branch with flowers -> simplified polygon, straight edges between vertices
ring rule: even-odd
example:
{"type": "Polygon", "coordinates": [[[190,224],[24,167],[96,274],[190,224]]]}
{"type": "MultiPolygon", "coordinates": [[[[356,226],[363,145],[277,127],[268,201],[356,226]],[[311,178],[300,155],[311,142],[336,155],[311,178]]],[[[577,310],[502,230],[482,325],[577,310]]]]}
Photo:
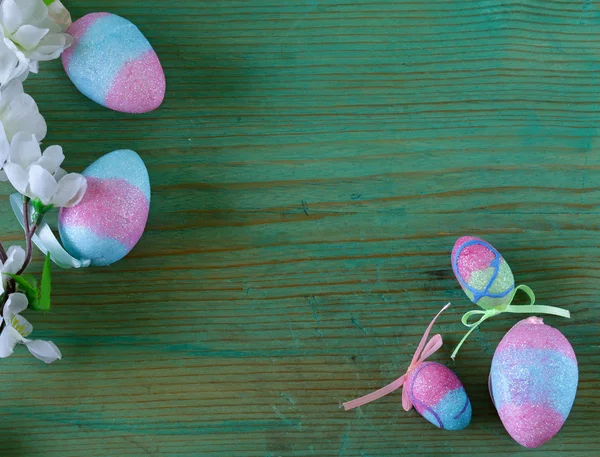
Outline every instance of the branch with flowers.
{"type": "Polygon", "coordinates": [[[33,254],[33,239],[46,214],[54,208],[74,206],[81,201],[87,188],[87,181],[81,174],[67,172],[61,168],[65,158],[62,148],[56,145],[47,147],[42,152],[41,143],[47,134],[47,127],[34,99],[23,91],[23,83],[31,73],[39,72],[39,62],[57,59],[73,42],[73,38],[65,32],[72,22],[69,13],[59,0],[0,0],[0,29],[2,36],[0,43],[0,180],[9,182],[22,197],[25,249],[16,245],[6,248],[0,243],[0,358],[10,357],[17,344],[23,344],[37,358],[49,364],[62,357],[60,351],[52,342],[28,339],[32,331],[32,325],[20,314],[27,309],[46,310],[50,309],[50,256],[46,256],[40,281],[25,273],[31,262],[33,254]]]}

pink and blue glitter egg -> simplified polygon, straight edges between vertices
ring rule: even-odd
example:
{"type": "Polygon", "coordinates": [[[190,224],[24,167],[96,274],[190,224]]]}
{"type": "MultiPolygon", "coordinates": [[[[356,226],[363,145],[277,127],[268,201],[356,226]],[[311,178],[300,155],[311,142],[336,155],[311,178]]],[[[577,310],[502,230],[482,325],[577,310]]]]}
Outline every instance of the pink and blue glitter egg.
{"type": "Polygon", "coordinates": [[[448,430],[460,430],[466,428],[471,421],[472,407],[466,392],[460,380],[454,372],[447,367],[437,362],[423,362],[409,372],[404,388],[408,389],[407,393],[415,409],[426,419],[437,427],[448,430]]]}
{"type": "Polygon", "coordinates": [[[452,252],[452,265],[454,273],[462,288],[470,300],[484,309],[496,308],[509,302],[515,287],[514,277],[508,264],[497,250],[490,244],[479,238],[471,236],[465,236],[457,239],[452,252]]]}
{"type": "Polygon", "coordinates": [[[499,344],[493,357],[489,381],[490,394],[504,426],[513,439],[523,446],[529,448],[539,447],[554,436],[562,427],[569,414],[575,399],[578,381],[578,367],[576,357],[571,345],[564,335],[556,329],[544,324],[541,318],[531,317],[517,323],[504,337],[499,344]]]}
{"type": "Polygon", "coordinates": [[[66,73],[77,88],[90,99],[110,109],[128,113],[144,113],[156,109],[163,101],[166,87],[165,76],[159,60],[151,45],[138,28],[128,20],[110,13],[91,13],[81,18],[72,24],[68,31],[74,38],[74,44],[62,54],[62,60],[66,73]]]}
{"type": "Polygon", "coordinates": [[[62,208],[59,214],[59,232],[65,249],[73,256],[82,260],[90,259],[92,265],[99,266],[109,265],[121,259],[131,251],[143,234],[148,217],[150,201],[150,183],[146,166],[138,154],[131,150],[117,150],[102,157],[92,164],[82,173],[86,178],[88,186],[85,196],[79,204],[71,208],[62,208]]]}

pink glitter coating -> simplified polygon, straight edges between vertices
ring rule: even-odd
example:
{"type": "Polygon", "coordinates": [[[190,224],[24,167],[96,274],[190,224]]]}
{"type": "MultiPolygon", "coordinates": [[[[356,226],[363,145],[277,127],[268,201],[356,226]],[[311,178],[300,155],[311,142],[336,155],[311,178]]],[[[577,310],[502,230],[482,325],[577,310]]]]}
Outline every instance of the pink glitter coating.
{"type": "Polygon", "coordinates": [[[540,405],[532,404],[518,405],[510,403],[498,410],[500,417],[506,429],[513,439],[523,446],[529,448],[533,448],[538,447],[553,437],[560,429],[564,423],[564,419],[560,413],[550,408],[540,405]]]}
{"type": "Polygon", "coordinates": [[[101,12],[96,13],[91,13],[81,18],[72,24],[66,32],[74,37],[74,42],[72,46],[64,51],[62,55],[62,61],[65,71],[68,71],[71,57],[77,45],[78,39],[85,34],[86,31],[99,19],[109,15],[109,13],[101,12]]]}
{"type": "MultiPolygon", "coordinates": [[[[490,267],[491,263],[495,259],[495,254],[483,245],[477,244],[475,245],[468,246],[461,251],[457,263],[458,275],[468,284],[474,271],[484,270],[490,267]]],[[[455,244],[452,257],[454,258],[458,249],[467,242],[473,240],[484,241],[474,237],[461,237],[455,244]]]]}
{"type": "Polygon", "coordinates": [[[99,179],[91,177],[86,177],[88,184],[86,193],[82,201],[74,207],[61,209],[59,216],[59,223],[65,226],[89,228],[95,235],[113,238],[124,244],[128,249],[132,249],[142,236],[147,220],[149,209],[149,202],[141,190],[122,179],[99,179]]]}
{"type": "MultiPolygon", "coordinates": [[[[463,387],[461,382],[454,372],[444,365],[434,362],[426,362],[411,371],[408,377],[405,388],[411,389],[409,393],[413,397],[419,402],[429,407],[434,407],[451,391],[463,387]]],[[[418,402],[414,407],[421,413],[418,408],[418,402]]]]}
{"type": "Polygon", "coordinates": [[[165,75],[157,55],[151,48],[139,58],[124,65],[119,72],[105,99],[105,106],[114,110],[130,113],[143,113],[151,111],[159,107],[164,99],[166,87],[165,75]]]}
{"type": "Polygon", "coordinates": [[[465,236],[458,238],[454,245],[452,251],[451,255],[452,261],[453,262],[457,252],[460,247],[467,242],[476,240],[479,241],[483,241],[483,240],[477,237],[471,236],[465,236]]]}
{"type": "Polygon", "coordinates": [[[510,329],[503,338],[496,349],[496,353],[500,353],[505,350],[512,349],[519,349],[524,347],[538,349],[554,350],[572,359],[577,363],[576,358],[573,348],[567,339],[559,330],[544,324],[542,318],[531,317],[518,322],[510,329]]]}

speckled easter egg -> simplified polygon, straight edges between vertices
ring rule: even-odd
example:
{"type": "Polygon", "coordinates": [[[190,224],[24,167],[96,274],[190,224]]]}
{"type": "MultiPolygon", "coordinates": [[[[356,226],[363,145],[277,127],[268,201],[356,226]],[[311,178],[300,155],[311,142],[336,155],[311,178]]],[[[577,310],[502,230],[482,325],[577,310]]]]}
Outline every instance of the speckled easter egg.
{"type": "Polygon", "coordinates": [[[424,362],[409,372],[404,388],[408,389],[407,393],[415,409],[428,421],[440,428],[448,430],[460,430],[466,428],[471,420],[472,411],[470,402],[466,392],[460,380],[452,370],[442,364],[434,362],[424,362]]]}
{"type": "Polygon", "coordinates": [[[150,185],[148,173],[144,163],[136,152],[129,150],[118,150],[103,156],[91,165],[82,173],[86,178],[88,185],[84,198],[79,204],[71,208],[62,208],[59,214],[59,232],[65,249],[73,256],[81,260],[90,259],[92,265],[101,266],[116,262],[128,254],[142,236],[148,217],[150,201],[150,185]]]}
{"type": "Polygon", "coordinates": [[[554,436],[561,428],[569,414],[575,398],[578,381],[578,367],[575,354],[569,342],[560,331],[545,324],[541,318],[531,317],[517,323],[502,339],[495,352],[492,363],[489,381],[490,394],[504,426],[513,439],[523,446],[530,448],[538,447],[554,436]]]}
{"type": "Polygon", "coordinates": [[[144,113],[156,109],[163,102],[166,86],[164,72],[156,54],[148,41],[137,27],[129,21],[119,16],[108,13],[91,13],[81,18],[72,24],[68,31],[74,38],[74,44],[62,54],[62,60],[66,73],[77,88],[85,95],[94,101],[113,110],[129,113],[144,113]]]}
{"type": "Polygon", "coordinates": [[[462,288],[470,300],[474,303],[485,309],[495,308],[508,302],[515,287],[515,281],[510,267],[497,250],[490,244],[479,238],[465,235],[457,240],[452,251],[451,261],[454,273],[462,288]]]}

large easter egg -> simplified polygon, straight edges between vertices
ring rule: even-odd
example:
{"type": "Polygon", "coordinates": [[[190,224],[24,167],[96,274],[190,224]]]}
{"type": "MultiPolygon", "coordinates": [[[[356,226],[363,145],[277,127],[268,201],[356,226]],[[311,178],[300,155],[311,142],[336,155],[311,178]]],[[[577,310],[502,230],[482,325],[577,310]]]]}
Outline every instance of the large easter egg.
{"type": "Polygon", "coordinates": [[[88,185],[84,198],[78,205],[70,208],[62,208],[59,214],[59,232],[65,249],[73,256],[82,260],[90,259],[92,265],[101,266],[116,262],[128,254],[142,236],[148,217],[150,201],[150,185],[148,173],[144,163],[136,152],[129,150],[118,150],[103,156],[91,165],[82,173],[86,178],[88,185]]]}
{"type": "Polygon", "coordinates": [[[442,364],[434,362],[424,362],[410,371],[404,386],[411,401],[416,410],[428,421],[440,428],[448,430],[460,430],[466,428],[471,420],[472,411],[470,402],[466,392],[460,380],[452,370],[442,364]]]}
{"type": "Polygon", "coordinates": [[[451,261],[454,273],[462,288],[470,300],[484,309],[491,309],[508,303],[515,286],[514,278],[510,267],[497,250],[490,244],[479,238],[471,236],[464,236],[457,240],[452,251],[451,261]]]}
{"type": "Polygon", "coordinates": [[[91,13],[74,22],[67,32],[74,37],[74,44],[62,54],[62,60],[66,73],[77,88],[85,95],[94,101],[113,110],[130,113],[144,113],[156,109],[163,102],[166,86],[164,72],[156,54],[148,41],[137,27],[129,21],[119,16],[108,13],[91,13]]]}
{"type": "Polygon", "coordinates": [[[502,339],[495,352],[492,363],[489,381],[490,394],[504,426],[513,439],[523,446],[530,448],[538,447],[554,436],[560,429],[568,416],[574,401],[578,382],[578,365],[572,346],[560,331],[544,324],[541,318],[531,317],[517,323],[502,339]]]}

